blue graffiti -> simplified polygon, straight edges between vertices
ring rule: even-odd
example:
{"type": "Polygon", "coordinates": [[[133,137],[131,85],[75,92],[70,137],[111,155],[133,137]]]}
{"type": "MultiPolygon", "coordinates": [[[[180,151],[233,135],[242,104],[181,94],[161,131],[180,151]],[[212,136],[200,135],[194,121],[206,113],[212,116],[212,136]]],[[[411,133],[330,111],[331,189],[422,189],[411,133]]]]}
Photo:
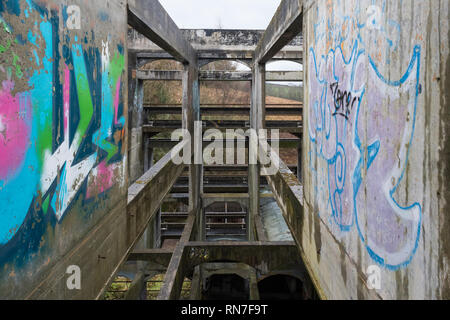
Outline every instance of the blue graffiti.
{"type": "MultiPolygon", "coordinates": [[[[347,60],[340,46],[330,50],[326,56],[322,56],[319,63],[314,48],[310,48],[311,89],[309,138],[314,147],[310,155],[311,172],[318,182],[318,172],[313,158],[323,159],[327,166],[327,190],[329,206],[331,210],[331,223],[335,224],[342,233],[352,231],[355,225],[360,238],[371,258],[380,265],[390,270],[395,270],[407,266],[414,257],[419,244],[422,215],[421,205],[417,202],[409,206],[402,206],[395,200],[395,194],[401,184],[408,164],[410,148],[412,144],[415,130],[418,96],[420,92],[420,46],[416,46],[408,68],[400,80],[392,81],[385,78],[372,58],[362,49],[358,49],[360,43],[356,40],[353,44],[351,55],[347,60]],[[396,215],[413,224],[412,244],[407,246],[407,250],[396,258],[392,258],[395,253],[381,251],[369,240],[370,236],[365,237],[361,223],[361,213],[358,208],[359,195],[365,180],[364,174],[370,172],[384,145],[380,137],[364,145],[359,133],[361,109],[367,94],[365,82],[358,80],[361,87],[357,87],[358,69],[368,64],[369,72],[374,74],[376,79],[388,87],[398,88],[414,77],[415,82],[412,115],[412,126],[405,128],[408,134],[407,149],[402,156],[401,172],[394,174],[395,184],[389,191],[388,202],[396,215]],[[343,105],[348,107],[344,115],[332,110],[340,110],[343,105]],[[342,88],[338,88],[338,83],[342,84],[342,88]]],[[[378,181],[380,191],[384,181],[378,181]]],[[[314,188],[318,191],[317,184],[314,188]]]]}

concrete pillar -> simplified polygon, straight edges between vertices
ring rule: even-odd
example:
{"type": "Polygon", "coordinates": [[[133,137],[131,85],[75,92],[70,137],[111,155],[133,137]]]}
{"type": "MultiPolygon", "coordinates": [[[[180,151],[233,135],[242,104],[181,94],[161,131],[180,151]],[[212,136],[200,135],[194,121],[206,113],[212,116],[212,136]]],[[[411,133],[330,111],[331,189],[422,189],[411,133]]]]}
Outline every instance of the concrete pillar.
{"type": "Polygon", "coordinates": [[[135,90],[128,95],[133,96],[133,102],[129,111],[129,181],[129,185],[133,184],[137,179],[143,175],[144,171],[144,152],[143,132],[142,128],[143,124],[143,109],[144,87],[144,81],[133,79],[129,82],[135,82],[135,85],[131,84],[129,86],[135,90]]]}
{"type": "MultiPolygon", "coordinates": [[[[258,64],[253,67],[251,107],[250,118],[250,125],[252,129],[257,130],[265,128],[265,64],[258,64]]],[[[248,240],[251,241],[255,240],[255,216],[259,214],[260,171],[260,167],[259,164],[249,164],[249,176],[248,180],[249,186],[249,194],[250,198],[249,211],[247,219],[247,228],[248,240]]]]}
{"type": "Polygon", "coordinates": [[[128,185],[132,185],[143,172],[142,145],[142,122],[143,94],[143,82],[138,80],[136,76],[137,68],[137,53],[129,49],[128,56],[128,105],[128,133],[127,137],[128,141],[128,159],[129,157],[128,166],[128,185]]]}
{"type": "Polygon", "coordinates": [[[302,182],[302,155],[303,139],[303,135],[301,135],[300,138],[300,143],[299,143],[297,151],[298,151],[298,158],[297,171],[297,175],[299,182],[303,183],[302,182]]]}
{"type": "MultiPolygon", "coordinates": [[[[202,139],[201,129],[199,134],[195,134],[195,122],[201,120],[200,109],[200,98],[198,74],[198,67],[191,65],[185,65],[183,75],[183,105],[182,109],[183,117],[183,129],[187,129],[191,135],[192,143],[191,147],[194,154],[203,152],[202,151],[201,145],[202,139]],[[195,139],[199,140],[195,144],[195,139]]],[[[197,209],[198,215],[197,223],[198,231],[197,240],[204,240],[203,216],[201,208],[201,190],[203,175],[203,164],[194,164],[194,156],[189,167],[189,211],[197,209]]]]}
{"type": "Polygon", "coordinates": [[[195,267],[193,276],[191,284],[191,291],[189,300],[201,300],[202,296],[202,291],[201,278],[202,280],[201,273],[201,266],[196,266],[198,267],[195,267]]]}
{"type": "Polygon", "coordinates": [[[260,300],[259,290],[258,287],[258,283],[257,279],[256,270],[252,269],[254,270],[249,271],[249,288],[250,294],[249,298],[251,301],[255,301],[260,300]]]}
{"type": "Polygon", "coordinates": [[[149,160],[149,139],[147,135],[144,135],[144,172],[148,171],[150,167],[149,160]]]}
{"type": "Polygon", "coordinates": [[[125,296],[124,300],[146,300],[147,296],[145,277],[145,273],[141,271],[136,274],[136,275],[133,281],[130,286],[130,287],[125,296]]]}

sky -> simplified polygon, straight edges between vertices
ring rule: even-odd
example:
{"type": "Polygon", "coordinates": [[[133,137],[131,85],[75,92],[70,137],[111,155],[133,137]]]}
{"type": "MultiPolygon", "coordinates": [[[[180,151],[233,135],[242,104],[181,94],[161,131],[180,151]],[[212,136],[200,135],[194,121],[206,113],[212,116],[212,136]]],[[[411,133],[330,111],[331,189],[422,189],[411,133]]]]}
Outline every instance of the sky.
{"type": "Polygon", "coordinates": [[[160,2],[178,26],[179,28],[194,29],[208,28],[237,29],[266,29],[279,5],[282,0],[160,0],[160,2]]]}

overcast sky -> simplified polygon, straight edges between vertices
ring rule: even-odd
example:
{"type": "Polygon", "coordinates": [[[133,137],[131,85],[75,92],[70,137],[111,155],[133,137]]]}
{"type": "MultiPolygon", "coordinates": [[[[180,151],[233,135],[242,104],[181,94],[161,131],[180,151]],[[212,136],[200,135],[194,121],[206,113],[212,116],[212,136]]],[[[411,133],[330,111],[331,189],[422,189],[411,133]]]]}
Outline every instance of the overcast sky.
{"type": "Polygon", "coordinates": [[[160,2],[178,26],[180,28],[194,29],[199,28],[216,28],[220,27],[223,29],[266,29],[279,5],[282,0],[160,0],[160,2]]]}

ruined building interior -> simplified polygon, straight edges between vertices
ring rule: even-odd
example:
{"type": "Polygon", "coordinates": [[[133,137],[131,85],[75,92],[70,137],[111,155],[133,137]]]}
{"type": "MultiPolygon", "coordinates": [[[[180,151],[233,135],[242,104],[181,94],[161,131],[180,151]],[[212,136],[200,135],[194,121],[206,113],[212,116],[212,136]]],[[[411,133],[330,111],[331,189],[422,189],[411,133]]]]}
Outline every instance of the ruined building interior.
{"type": "MultiPolygon", "coordinates": [[[[449,0],[386,1],[382,0],[282,0],[266,30],[214,29],[180,29],[158,0],[0,0],[0,299],[201,300],[450,299],[450,190],[450,115],[449,0]],[[228,161],[194,161],[197,154],[205,155],[212,142],[222,144],[228,161]],[[268,143],[269,165],[258,152],[254,163],[248,150],[262,141],[268,143]],[[296,70],[280,71],[274,67],[278,61],[293,61],[296,70]],[[172,133],[179,128],[188,131],[192,140],[173,139],[172,133]],[[261,136],[231,134],[254,129],[261,136]],[[189,163],[173,161],[174,155],[183,155],[189,163]],[[278,164],[275,171],[268,169],[273,162],[278,164]],[[268,128],[268,137],[258,132],[268,128]]],[[[209,154],[212,159],[225,158],[217,149],[209,154]]]]}

